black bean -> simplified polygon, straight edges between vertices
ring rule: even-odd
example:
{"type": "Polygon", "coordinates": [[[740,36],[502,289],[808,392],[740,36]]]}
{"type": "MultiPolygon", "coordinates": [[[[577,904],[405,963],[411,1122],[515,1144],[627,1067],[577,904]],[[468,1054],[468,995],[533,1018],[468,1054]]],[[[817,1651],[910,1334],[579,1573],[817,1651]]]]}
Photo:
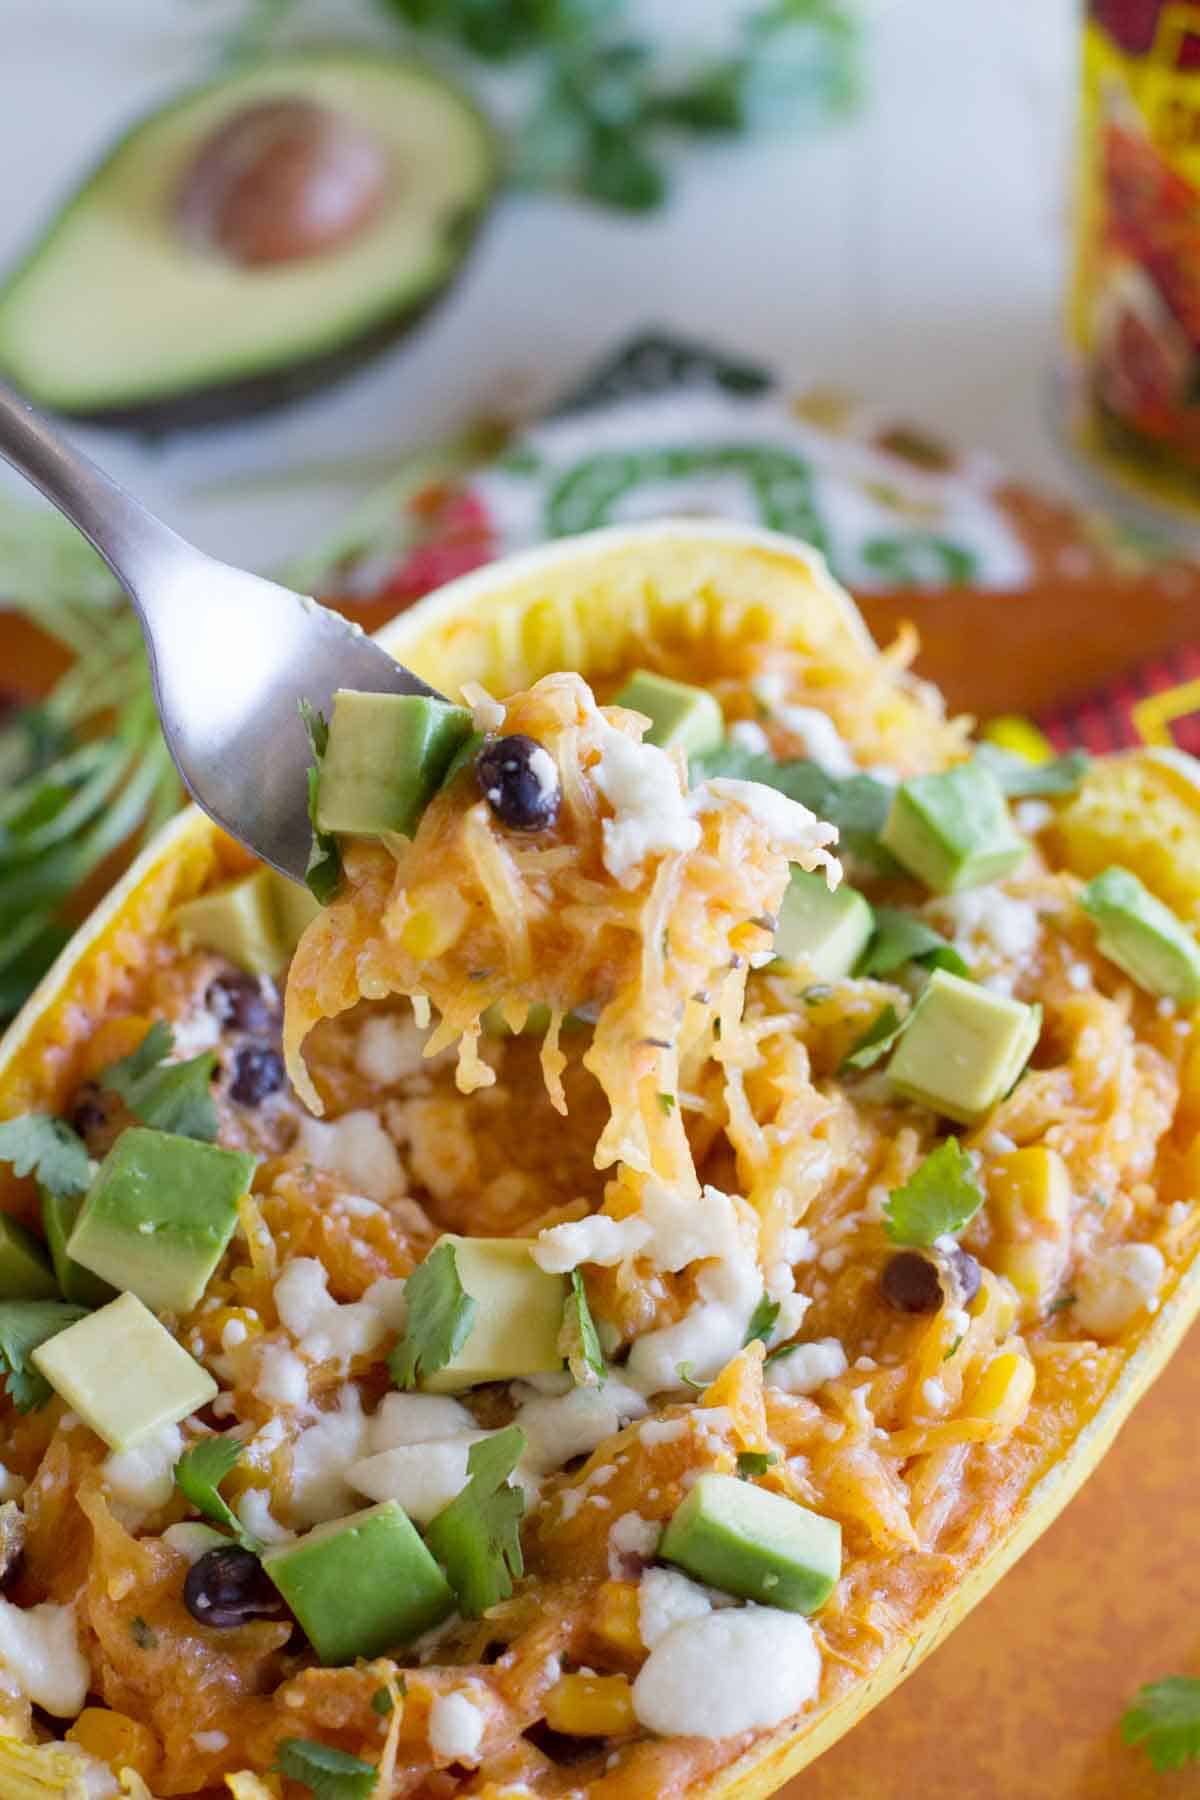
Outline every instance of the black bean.
{"type": "Polygon", "coordinates": [[[216,1628],[238,1627],[257,1619],[283,1619],[288,1617],[288,1610],[281,1596],[263,1570],[258,1558],[250,1551],[232,1544],[207,1550],[190,1568],[184,1584],[183,1597],[189,1612],[199,1623],[216,1628]]]}
{"type": "Polygon", "coordinates": [[[108,1125],[110,1121],[110,1113],[99,1084],[91,1079],[83,1083],[76,1092],[69,1116],[69,1123],[85,1140],[108,1125]]]}
{"type": "Polygon", "coordinates": [[[561,801],[561,788],[556,767],[542,745],[526,734],[511,734],[487,744],[479,754],[476,765],[478,785],[496,817],[512,829],[527,831],[543,830],[553,826],[557,818],[561,801]]]}
{"type": "Polygon", "coordinates": [[[268,999],[258,978],[241,971],[232,971],[216,977],[206,991],[205,1004],[223,1026],[261,1035],[270,1033],[278,1024],[278,1010],[268,999]]]}
{"type": "Polygon", "coordinates": [[[885,1266],[881,1278],[883,1296],[890,1306],[901,1313],[920,1314],[936,1312],[944,1301],[937,1265],[917,1251],[905,1250],[893,1255],[885,1266]]]}
{"type": "Polygon", "coordinates": [[[268,1045],[253,1043],[239,1049],[235,1058],[232,1079],[229,1092],[235,1103],[248,1107],[255,1107],[283,1087],[286,1079],[284,1064],[280,1054],[268,1045]]]}
{"type": "Polygon", "coordinates": [[[957,1247],[947,1258],[947,1264],[958,1292],[958,1299],[961,1306],[968,1306],[978,1293],[981,1283],[981,1270],[978,1262],[969,1252],[957,1247]]]}

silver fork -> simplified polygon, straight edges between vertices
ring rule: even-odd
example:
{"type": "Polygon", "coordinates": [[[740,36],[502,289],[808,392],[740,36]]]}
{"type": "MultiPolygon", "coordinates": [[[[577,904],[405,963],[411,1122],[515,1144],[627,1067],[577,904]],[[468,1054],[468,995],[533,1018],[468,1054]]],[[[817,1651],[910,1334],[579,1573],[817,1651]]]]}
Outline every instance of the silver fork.
{"type": "Polygon", "coordinates": [[[310,598],[211,558],[189,544],[120,487],[14,391],[0,382],[0,456],[31,481],[94,545],[135,607],[146,641],[155,698],[166,744],[190,794],[218,825],[283,874],[302,881],[310,849],[306,770],[311,759],[299,710],[302,699],[327,712],[336,688],[433,695],[435,691],[373,643],[359,628],[310,598]]]}

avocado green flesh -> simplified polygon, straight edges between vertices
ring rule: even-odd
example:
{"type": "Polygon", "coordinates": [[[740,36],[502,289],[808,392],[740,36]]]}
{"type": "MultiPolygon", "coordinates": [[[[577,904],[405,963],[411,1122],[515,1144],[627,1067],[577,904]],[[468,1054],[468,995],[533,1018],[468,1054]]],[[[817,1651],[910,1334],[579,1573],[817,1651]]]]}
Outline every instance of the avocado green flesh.
{"type": "Polygon", "coordinates": [[[219,952],[248,973],[275,976],[285,967],[305,928],[320,909],[312,895],[272,869],[263,868],[177,906],[170,921],[185,948],[196,945],[219,952]]]}
{"type": "Polygon", "coordinates": [[[873,909],[862,894],[844,884],[831,893],[823,876],[794,868],[780,910],[773,946],[778,960],[784,966],[802,965],[821,981],[840,980],[851,973],[871,938],[874,921],[873,909]]]}
{"type": "Polygon", "coordinates": [[[262,1566],[299,1620],[324,1666],[352,1663],[356,1657],[372,1657],[405,1644],[445,1618],[454,1609],[454,1596],[443,1574],[399,1504],[392,1500],[316,1529],[295,1542],[265,1552],[262,1566]]]}
{"type": "Polygon", "coordinates": [[[58,1286],[64,1299],[75,1304],[90,1307],[101,1306],[115,1297],[116,1289],[67,1255],[66,1246],[83,1203],[83,1195],[59,1196],[42,1189],[40,1194],[42,1226],[58,1286]]]}
{"type": "Polygon", "coordinates": [[[327,748],[322,762],[318,787],[317,818],[321,831],[351,834],[398,833],[411,838],[429,801],[437,791],[456,752],[472,733],[472,715],[468,710],[427,696],[368,693],[340,690],[335,695],[327,748]]]}
{"type": "Polygon", "coordinates": [[[1003,792],[992,774],[974,763],[965,763],[942,773],[914,778],[897,789],[880,840],[901,864],[935,892],[950,893],[985,884],[1012,872],[1028,856],[1029,844],[1012,826],[1003,792]]]}
{"type": "Polygon", "coordinates": [[[1147,991],[1189,1006],[1200,1000],[1200,947],[1182,922],[1129,871],[1115,864],[1090,881],[1081,894],[1081,905],[1098,923],[1098,950],[1147,991]]]}
{"type": "Polygon", "coordinates": [[[731,1475],[708,1474],[697,1480],[670,1520],[658,1547],[658,1556],[712,1587],[759,1603],[801,1613],[813,1613],[830,1597],[841,1571],[841,1532],[838,1523],[780,1495],[731,1475]]]}
{"type": "Polygon", "coordinates": [[[968,1126],[982,1118],[1012,1087],[1036,1045],[1041,1027],[1041,1009],[994,992],[943,970],[934,971],[902,1035],[887,1072],[891,1084],[901,1095],[968,1126]]]}
{"type": "Polygon", "coordinates": [[[0,291],[0,371],[35,401],[64,412],[129,422],[192,422],[236,415],[309,388],[392,337],[442,289],[459,267],[496,180],[496,155],[489,128],[464,95],[419,63],[373,51],[315,50],[295,53],[190,92],[140,123],[118,143],[76,193],[0,291]],[[389,150],[392,172],[383,206],[360,232],[321,255],[248,269],[185,245],[173,223],[172,200],[196,148],[227,119],[253,103],[299,97],[347,114],[389,150]]]}
{"type": "Polygon", "coordinates": [[[639,669],[615,698],[615,704],[646,716],[652,721],[643,740],[662,748],[682,748],[689,756],[703,754],[716,748],[721,742],[724,730],[723,716],[716,698],[706,690],[639,669]]]}
{"type": "Polygon", "coordinates": [[[7,1215],[0,1213],[0,1300],[29,1299],[58,1299],[59,1286],[45,1250],[35,1234],[7,1215]]]}
{"type": "Polygon", "coordinates": [[[545,1272],[532,1260],[532,1239],[466,1238],[448,1234],[437,1242],[453,1244],[459,1282],[475,1304],[473,1322],[465,1342],[445,1366],[420,1381],[421,1388],[434,1392],[458,1392],[482,1383],[562,1370],[563,1360],[559,1342],[567,1293],[566,1277],[545,1272]]]}
{"type": "Polygon", "coordinates": [[[197,1304],[237,1225],[237,1203],[250,1185],[256,1158],[165,1132],[137,1127],[124,1130],[107,1156],[85,1198],[66,1246],[69,1257],[116,1287],[137,1295],[149,1308],[184,1313],[197,1304]]]}

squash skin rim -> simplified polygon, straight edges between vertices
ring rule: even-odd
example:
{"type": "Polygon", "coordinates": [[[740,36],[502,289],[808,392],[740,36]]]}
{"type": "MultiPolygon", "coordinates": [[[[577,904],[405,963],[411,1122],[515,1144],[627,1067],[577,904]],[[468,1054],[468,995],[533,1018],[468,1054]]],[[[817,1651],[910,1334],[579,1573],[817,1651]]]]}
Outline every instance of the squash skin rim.
{"type": "MultiPolygon", "coordinates": [[[[802,1770],[878,1704],[945,1639],[1057,1517],[1094,1469],[1141,1397],[1160,1374],[1200,1310],[1200,1252],[1181,1273],[1169,1297],[1139,1333],[1114,1384],[1063,1455],[1021,1498],[1004,1531],[950,1593],[934,1606],[917,1631],[896,1645],[845,1697],[791,1725],[767,1733],[709,1782],[688,1790],[712,1800],[763,1800],[802,1770]]],[[[808,593],[797,592],[797,624],[806,609],[828,613],[823,625],[859,650],[876,648],[851,598],[830,578],[819,553],[797,541],[757,528],[682,519],[608,529],[558,541],[481,567],[423,598],[376,633],[377,641],[398,657],[422,665],[421,645],[456,620],[477,619],[480,602],[496,604],[531,578],[589,571],[600,576],[608,559],[622,564],[642,552],[667,554],[687,548],[766,553],[786,564],[803,580],[808,593]]],[[[65,995],[73,975],[94,944],[155,874],[188,845],[213,842],[219,829],[191,803],[144,848],[130,868],[77,931],[0,1040],[0,1085],[19,1058],[37,1022],[65,995]]]]}

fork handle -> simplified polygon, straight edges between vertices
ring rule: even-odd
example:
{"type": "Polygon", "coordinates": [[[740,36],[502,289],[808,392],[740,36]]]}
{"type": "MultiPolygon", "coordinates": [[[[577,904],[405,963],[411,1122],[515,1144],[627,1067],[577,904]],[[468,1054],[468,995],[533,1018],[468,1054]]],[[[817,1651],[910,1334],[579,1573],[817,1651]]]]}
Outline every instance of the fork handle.
{"type": "Polygon", "coordinates": [[[180,537],[152,515],[63,436],[57,429],[14,389],[0,381],[0,456],[39,489],[88,539],[137,605],[142,586],[163,570],[166,560],[194,554],[180,537]]]}

